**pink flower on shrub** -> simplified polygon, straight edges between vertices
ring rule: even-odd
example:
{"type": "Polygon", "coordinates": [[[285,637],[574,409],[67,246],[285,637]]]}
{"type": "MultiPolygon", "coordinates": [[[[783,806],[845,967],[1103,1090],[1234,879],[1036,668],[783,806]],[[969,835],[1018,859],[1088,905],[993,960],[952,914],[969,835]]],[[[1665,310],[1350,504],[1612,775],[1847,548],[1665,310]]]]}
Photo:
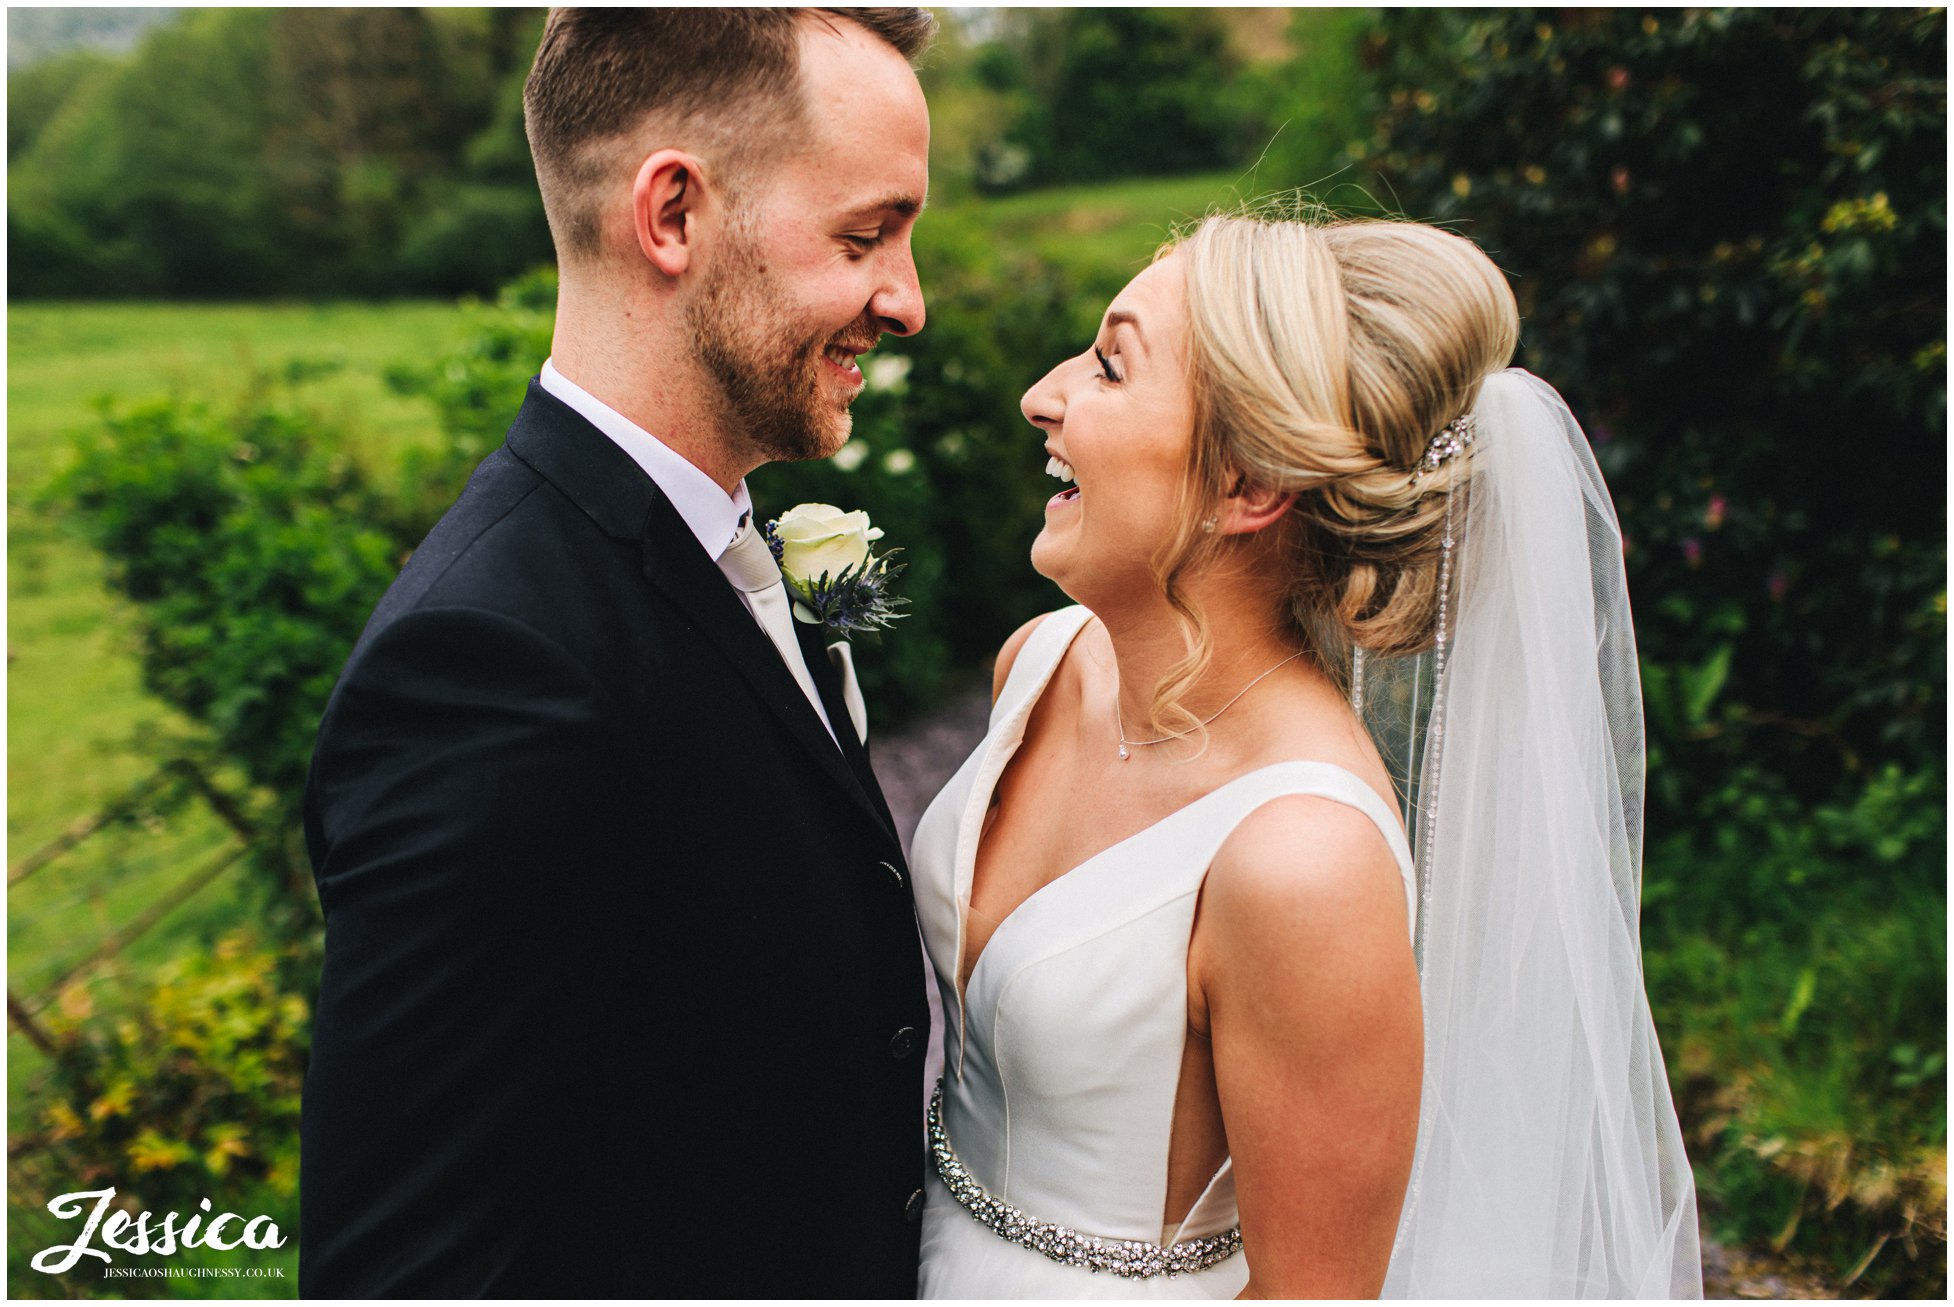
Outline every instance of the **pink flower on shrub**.
{"type": "Polygon", "coordinates": [[[1609,86],[1617,92],[1626,89],[1632,80],[1627,68],[1615,66],[1608,71],[1607,78],[1609,86]]]}
{"type": "Polygon", "coordinates": [[[1728,505],[1726,498],[1722,493],[1711,495],[1705,514],[1705,524],[1708,529],[1714,530],[1720,528],[1724,521],[1728,505]]]}
{"type": "Polygon", "coordinates": [[[1697,538],[1691,537],[1684,539],[1681,543],[1681,548],[1686,564],[1693,568],[1701,567],[1703,556],[1703,548],[1701,542],[1697,538]]]}
{"type": "Polygon", "coordinates": [[[1611,188],[1617,196],[1623,196],[1627,194],[1630,182],[1630,170],[1624,165],[1617,165],[1611,170],[1610,177],[1611,188]]]}
{"type": "Polygon", "coordinates": [[[1784,572],[1776,571],[1767,580],[1767,591],[1772,602],[1782,602],[1788,590],[1788,578],[1784,572]]]}

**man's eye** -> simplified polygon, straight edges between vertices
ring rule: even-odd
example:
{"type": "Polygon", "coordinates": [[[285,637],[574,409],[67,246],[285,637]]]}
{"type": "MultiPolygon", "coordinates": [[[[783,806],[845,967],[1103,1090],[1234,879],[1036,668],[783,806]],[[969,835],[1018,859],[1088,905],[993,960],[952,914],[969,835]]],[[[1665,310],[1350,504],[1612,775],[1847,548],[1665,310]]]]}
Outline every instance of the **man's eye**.
{"type": "Polygon", "coordinates": [[[1122,379],[1114,369],[1104,354],[1097,346],[1093,351],[1098,362],[1104,379],[1113,383],[1119,383],[1122,379]]]}
{"type": "Polygon", "coordinates": [[[842,238],[859,252],[867,252],[876,248],[882,242],[881,234],[867,235],[844,233],[842,238]]]}

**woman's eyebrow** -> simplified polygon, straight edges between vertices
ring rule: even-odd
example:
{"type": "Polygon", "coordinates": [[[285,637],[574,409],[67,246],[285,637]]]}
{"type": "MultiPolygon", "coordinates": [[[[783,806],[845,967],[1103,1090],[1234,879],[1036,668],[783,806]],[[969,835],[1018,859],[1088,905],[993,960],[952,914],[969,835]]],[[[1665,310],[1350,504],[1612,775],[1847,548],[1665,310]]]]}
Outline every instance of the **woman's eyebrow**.
{"type": "Polygon", "coordinates": [[[1108,332],[1122,325],[1131,326],[1142,347],[1143,351],[1148,352],[1146,339],[1137,314],[1127,310],[1115,310],[1108,313],[1106,320],[1106,328],[1108,332]]]}

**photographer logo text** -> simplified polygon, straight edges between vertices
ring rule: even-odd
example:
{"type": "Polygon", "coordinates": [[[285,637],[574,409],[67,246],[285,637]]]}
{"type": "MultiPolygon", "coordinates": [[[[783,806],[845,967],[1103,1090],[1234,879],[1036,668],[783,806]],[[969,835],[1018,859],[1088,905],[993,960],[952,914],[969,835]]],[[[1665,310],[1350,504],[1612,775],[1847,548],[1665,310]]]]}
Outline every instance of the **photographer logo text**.
{"type": "Polygon", "coordinates": [[[135,1217],[122,1209],[109,1210],[117,1190],[112,1188],[63,1194],[49,1201],[46,1208],[57,1218],[72,1219],[87,1214],[86,1222],[74,1243],[50,1247],[35,1255],[30,1264],[38,1271],[57,1275],[72,1269],[84,1255],[112,1263],[110,1252],[91,1246],[98,1233],[103,1245],[131,1255],[170,1255],[181,1249],[204,1248],[226,1251],[237,1248],[276,1249],[286,1242],[272,1218],[261,1215],[249,1219],[232,1213],[213,1213],[210,1199],[201,1200],[202,1213],[194,1213],[179,1224],[178,1213],[166,1213],[158,1227],[151,1225],[155,1215],[145,1210],[135,1217]]]}

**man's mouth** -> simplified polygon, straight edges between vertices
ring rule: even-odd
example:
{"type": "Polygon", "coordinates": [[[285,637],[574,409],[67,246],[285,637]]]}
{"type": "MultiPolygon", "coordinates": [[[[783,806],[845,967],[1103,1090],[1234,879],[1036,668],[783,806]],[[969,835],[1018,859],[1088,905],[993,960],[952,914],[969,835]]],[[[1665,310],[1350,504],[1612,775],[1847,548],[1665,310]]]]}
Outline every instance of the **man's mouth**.
{"type": "Polygon", "coordinates": [[[866,350],[842,345],[830,345],[823,350],[823,358],[839,380],[850,387],[859,388],[863,383],[863,377],[856,358],[866,350]]]}

